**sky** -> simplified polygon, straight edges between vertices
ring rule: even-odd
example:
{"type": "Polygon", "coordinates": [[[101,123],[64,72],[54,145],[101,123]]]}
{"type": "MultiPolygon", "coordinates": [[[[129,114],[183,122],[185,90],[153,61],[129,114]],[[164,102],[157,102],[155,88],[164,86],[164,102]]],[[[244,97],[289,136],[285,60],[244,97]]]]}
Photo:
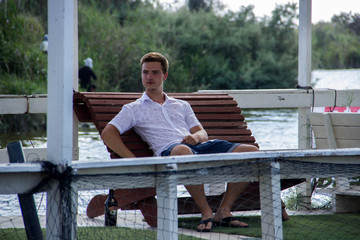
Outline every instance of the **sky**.
{"type": "MultiPolygon", "coordinates": [[[[348,13],[351,12],[352,14],[356,13],[360,13],[360,0],[312,0],[312,22],[316,23],[320,21],[324,21],[329,22],[334,14],[338,15],[342,12],[348,13]]],[[[271,12],[275,9],[276,4],[279,5],[283,5],[287,3],[296,3],[299,7],[299,0],[220,0],[223,4],[227,6],[230,10],[234,11],[238,11],[242,5],[243,6],[254,5],[254,11],[255,15],[259,17],[263,17],[264,15],[271,16],[271,12]]],[[[165,3],[169,3],[178,2],[182,3],[186,0],[160,0],[160,2],[165,3]]]]}

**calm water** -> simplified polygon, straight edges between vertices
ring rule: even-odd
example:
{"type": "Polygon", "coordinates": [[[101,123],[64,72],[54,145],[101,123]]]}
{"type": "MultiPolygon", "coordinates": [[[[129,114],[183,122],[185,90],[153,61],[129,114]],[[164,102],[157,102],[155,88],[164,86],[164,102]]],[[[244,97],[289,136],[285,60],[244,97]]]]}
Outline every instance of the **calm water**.
{"type": "MultiPolygon", "coordinates": [[[[262,150],[279,149],[297,149],[297,134],[298,115],[296,109],[263,109],[261,110],[243,109],[243,113],[248,126],[256,140],[262,150]]],[[[340,70],[328,71],[322,70],[314,71],[312,75],[315,87],[322,88],[334,88],[339,89],[360,88],[360,70],[357,69],[353,70],[340,70]]],[[[109,155],[106,149],[93,125],[91,125],[85,131],[83,127],[79,134],[80,161],[85,160],[89,160],[110,159],[109,155]]],[[[1,195],[0,212],[0,216],[17,215],[21,215],[21,213],[16,195],[1,195]]],[[[86,207],[92,196],[99,193],[103,193],[104,191],[79,192],[79,213],[84,214],[86,211],[86,207]]],[[[39,214],[45,215],[46,194],[41,193],[35,195],[35,199],[39,214]]],[[[38,147],[46,147],[46,138],[35,138],[31,142],[27,142],[23,145],[38,147]]],[[[186,194],[182,188],[179,189],[180,194],[186,194]]]]}

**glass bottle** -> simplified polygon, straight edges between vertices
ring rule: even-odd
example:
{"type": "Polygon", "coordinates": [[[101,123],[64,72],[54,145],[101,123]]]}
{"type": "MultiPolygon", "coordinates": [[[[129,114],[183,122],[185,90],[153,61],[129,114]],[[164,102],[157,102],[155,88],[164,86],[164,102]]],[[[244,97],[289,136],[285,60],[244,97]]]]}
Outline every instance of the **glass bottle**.
{"type": "Polygon", "coordinates": [[[117,209],[118,205],[114,195],[114,189],[110,189],[109,191],[109,195],[105,202],[104,206],[105,216],[105,226],[116,226],[117,220],[117,209]]]}

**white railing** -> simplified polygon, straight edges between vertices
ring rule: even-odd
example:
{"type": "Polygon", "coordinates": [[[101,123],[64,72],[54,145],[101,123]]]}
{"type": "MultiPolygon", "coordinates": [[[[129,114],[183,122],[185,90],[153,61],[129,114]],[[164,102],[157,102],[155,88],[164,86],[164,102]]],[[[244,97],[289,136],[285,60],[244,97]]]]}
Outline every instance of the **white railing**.
{"type": "MultiPolygon", "coordinates": [[[[334,176],[343,174],[342,163],[345,167],[352,163],[352,175],[358,175],[360,170],[360,162],[359,158],[360,148],[353,149],[331,150],[313,150],[267,151],[244,153],[220,154],[185,156],[114,159],[108,161],[74,162],[72,166],[78,176],[77,181],[73,186],[78,190],[83,190],[109,188],[138,188],[139,181],[147,183],[141,187],[156,187],[158,204],[158,215],[164,214],[165,209],[166,218],[158,218],[158,239],[177,239],[178,234],[177,205],[175,200],[177,195],[176,184],[214,183],[216,172],[200,175],[193,174],[185,176],[170,173],[175,170],[193,170],[199,168],[198,162],[210,169],[230,164],[236,174],[221,174],[222,180],[231,182],[255,180],[260,182],[260,194],[262,229],[263,239],[283,239],[281,212],[280,183],[280,176],[284,178],[302,178],[334,176]],[[107,180],[106,184],[91,181],[95,175],[105,175],[110,173],[112,181],[107,180]],[[309,164],[319,164],[310,169],[298,167],[309,164]],[[337,163],[336,172],[326,164],[337,163]],[[135,175],[125,175],[130,172],[138,174],[135,175]],[[90,178],[91,188],[87,184],[90,178]],[[251,171],[249,171],[249,164],[252,164],[251,171]],[[152,175],[148,172],[159,173],[152,175]],[[307,162],[301,165],[303,161],[307,162]],[[160,174],[170,172],[167,174],[160,174]]],[[[41,163],[23,164],[0,164],[0,183],[0,194],[21,193],[28,191],[30,187],[39,182],[46,174],[41,169],[41,163]]]]}

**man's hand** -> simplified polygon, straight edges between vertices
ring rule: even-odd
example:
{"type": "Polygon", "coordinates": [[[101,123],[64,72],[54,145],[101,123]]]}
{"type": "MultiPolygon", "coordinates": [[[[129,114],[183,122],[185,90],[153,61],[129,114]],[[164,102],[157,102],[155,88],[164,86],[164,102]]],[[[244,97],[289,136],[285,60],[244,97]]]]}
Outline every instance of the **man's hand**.
{"type": "Polygon", "coordinates": [[[193,134],[191,134],[183,138],[182,142],[181,143],[189,144],[190,145],[194,145],[198,144],[200,139],[198,139],[198,136],[193,134]]]}

